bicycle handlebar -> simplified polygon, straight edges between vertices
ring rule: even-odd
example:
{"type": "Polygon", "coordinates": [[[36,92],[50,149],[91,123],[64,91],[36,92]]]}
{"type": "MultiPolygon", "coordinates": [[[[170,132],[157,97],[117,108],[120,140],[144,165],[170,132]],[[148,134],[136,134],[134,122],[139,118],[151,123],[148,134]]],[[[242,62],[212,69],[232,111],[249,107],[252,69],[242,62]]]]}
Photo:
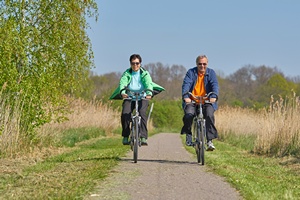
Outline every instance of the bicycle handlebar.
{"type": "Polygon", "coordinates": [[[187,92],[182,95],[183,96],[185,95],[188,94],[194,98],[194,99],[203,100],[206,102],[204,103],[211,103],[213,102],[209,102],[208,99],[209,99],[211,95],[215,95],[217,97],[213,97],[217,99],[216,100],[215,102],[219,101],[218,100],[218,96],[215,92],[211,92],[207,94],[204,96],[196,96],[190,92],[187,92]]]}
{"type": "Polygon", "coordinates": [[[135,92],[131,90],[127,87],[123,88],[120,92],[121,95],[124,90],[129,93],[130,93],[131,96],[128,96],[130,97],[125,99],[132,99],[133,96],[137,97],[142,96],[148,91],[152,93],[153,93],[153,91],[149,89],[144,89],[143,91],[139,92],[135,92]]]}

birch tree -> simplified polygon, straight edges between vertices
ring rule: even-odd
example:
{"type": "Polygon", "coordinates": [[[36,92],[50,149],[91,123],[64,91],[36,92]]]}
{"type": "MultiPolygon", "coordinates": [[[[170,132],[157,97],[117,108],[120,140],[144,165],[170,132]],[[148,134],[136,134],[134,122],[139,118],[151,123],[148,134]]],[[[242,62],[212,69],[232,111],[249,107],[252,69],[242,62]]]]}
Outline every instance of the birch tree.
{"type": "Polygon", "coordinates": [[[82,85],[88,77],[90,69],[94,67],[93,60],[93,53],[91,47],[91,43],[86,32],[89,26],[86,20],[87,17],[93,17],[96,21],[98,16],[97,5],[94,0],[0,0],[0,83],[3,87],[1,93],[1,103],[10,107],[10,112],[15,112],[13,109],[18,101],[18,107],[21,117],[20,126],[24,134],[34,137],[34,128],[43,125],[64,112],[65,105],[64,96],[67,94],[76,95],[83,89],[82,85]]]}

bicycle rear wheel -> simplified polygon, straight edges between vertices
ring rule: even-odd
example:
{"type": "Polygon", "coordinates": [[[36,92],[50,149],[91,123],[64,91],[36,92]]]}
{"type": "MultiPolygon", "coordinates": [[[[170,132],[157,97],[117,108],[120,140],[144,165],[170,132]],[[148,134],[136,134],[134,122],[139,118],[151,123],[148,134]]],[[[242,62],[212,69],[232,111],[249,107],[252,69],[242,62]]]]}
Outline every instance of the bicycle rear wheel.
{"type": "Polygon", "coordinates": [[[134,163],[137,163],[138,155],[139,139],[139,131],[138,122],[138,118],[135,118],[134,126],[133,130],[134,128],[134,138],[133,153],[133,157],[134,163]]]}

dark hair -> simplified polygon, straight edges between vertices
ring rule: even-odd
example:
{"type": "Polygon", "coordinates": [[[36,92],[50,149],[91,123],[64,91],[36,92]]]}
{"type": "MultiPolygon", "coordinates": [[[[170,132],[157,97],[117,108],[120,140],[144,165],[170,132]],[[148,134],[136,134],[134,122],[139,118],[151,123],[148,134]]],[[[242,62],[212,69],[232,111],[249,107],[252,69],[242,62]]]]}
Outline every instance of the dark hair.
{"type": "Polygon", "coordinates": [[[142,63],[142,59],[140,55],[138,54],[132,54],[129,59],[130,62],[135,59],[139,59],[140,63],[142,63]]]}

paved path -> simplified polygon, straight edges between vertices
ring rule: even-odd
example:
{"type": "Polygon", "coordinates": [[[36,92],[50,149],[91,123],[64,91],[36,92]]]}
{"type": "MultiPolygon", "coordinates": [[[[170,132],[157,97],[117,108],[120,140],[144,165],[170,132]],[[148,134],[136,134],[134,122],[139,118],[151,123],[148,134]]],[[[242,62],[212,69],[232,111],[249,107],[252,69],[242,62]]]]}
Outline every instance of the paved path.
{"type": "Polygon", "coordinates": [[[148,138],[149,146],[139,148],[139,158],[137,163],[133,163],[132,159],[133,155],[131,150],[127,155],[127,157],[123,158],[120,164],[104,182],[96,189],[94,193],[87,196],[86,199],[93,200],[116,200],[120,199],[141,200],[177,200],[182,199],[186,200],[190,199],[205,200],[221,200],[228,199],[233,200],[238,199],[242,199],[236,190],[234,189],[220,177],[206,171],[206,167],[197,163],[195,157],[184,149],[179,134],[165,133],[161,133],[148,138]]]}

